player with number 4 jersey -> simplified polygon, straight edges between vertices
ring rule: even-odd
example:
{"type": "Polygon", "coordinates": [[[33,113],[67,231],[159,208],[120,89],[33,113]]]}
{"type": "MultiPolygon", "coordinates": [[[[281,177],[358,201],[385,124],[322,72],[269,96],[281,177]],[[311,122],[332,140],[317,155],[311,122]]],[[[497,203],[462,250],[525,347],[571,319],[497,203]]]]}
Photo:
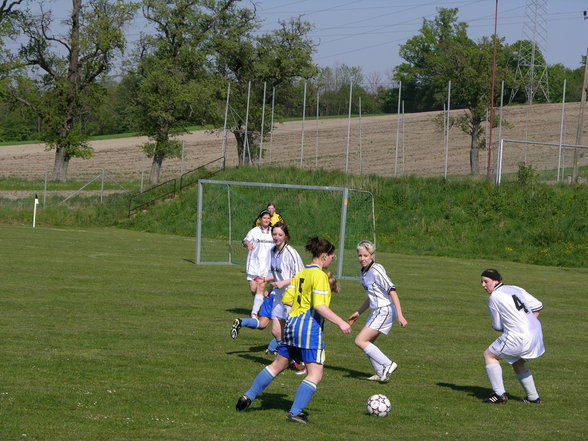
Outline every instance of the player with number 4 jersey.
{"type": "Polygon", "coordinates": [[[509,400],[504,388],[500,363],[501,359],[512,365],[516,375],[527,395],[523,401],[537,404],[541,403],[532,374],[525,365],[526,361],[540,357],[545,351],[541,324],[538,318],[539,313],[543,308],[543,304],[521,287],[502,284],[502,277],[495,269],[486,269],[481,276],[481,285],[489,295],[488,305],[493,329],[503,333],[484,352],[487,374],[493,389],[492,393],[486,402],[497,404],[504,404],[509,400]]]}

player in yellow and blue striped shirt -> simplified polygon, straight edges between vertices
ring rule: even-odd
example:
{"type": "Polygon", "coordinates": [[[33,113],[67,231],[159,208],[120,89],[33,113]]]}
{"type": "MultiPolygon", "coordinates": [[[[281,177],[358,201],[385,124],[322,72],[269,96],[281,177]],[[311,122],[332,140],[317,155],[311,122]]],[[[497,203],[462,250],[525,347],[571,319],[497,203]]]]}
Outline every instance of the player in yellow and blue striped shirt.
{"type": "Polygon", "coordinates": [[[323,375],[323,365],[325,358],[323,332],[325,319],[339,326],[342,333],[347,334],[351,333],[351,326],[330,309],[331,291],[328,276],[323,270],[328,267],[334,258],[335,247],[328,240],[312,237],[307,241],[306,248],[313,256],[311,264],[295,275],[291,285],[285,293],[282,301],[292,306],[284,331],[284,339],[278,348],[278,354],[274,362],[265,368],[258,374],[250,388],[238,401],[236,407],[238,411],[245,411],[254,399],[273,381],[275,377],[287,368],[290,360],[306,364],[308,374],[298,388],[291,408],[287,418],[288,421],[309,424],[308,419],[303,411],[312,397],[323,375]]]}

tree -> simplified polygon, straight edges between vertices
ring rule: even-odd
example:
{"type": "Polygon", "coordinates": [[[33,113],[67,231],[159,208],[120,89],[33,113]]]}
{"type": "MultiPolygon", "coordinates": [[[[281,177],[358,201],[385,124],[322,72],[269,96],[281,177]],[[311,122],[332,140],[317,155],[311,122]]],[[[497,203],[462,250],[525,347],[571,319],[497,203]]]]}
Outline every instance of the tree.
{"type": "Polygon", "coordinates": [[[32,108],[43,121],[41,138],[49,148],[56,150],[52,180],[66,181],[69,162],[72,157],[88,158],[93,154],[87,141],[88,137],[84,127],[84,118],[88,111],[99,103],[105,92],[97,81],[111,69],[115,57],[123,51],[125,46],[124,25],[133,18],[136,5],[122,1],[92,0],[83,5],[81,0],[72,0],[72,10],[66,23],[68,33],[61,35],[52,31],[54,20],[51,12],[42,11],[39,16],[25,15],[19,22],[28,42],[19,49],[23,67],[30,67],[29,71],[22,70],[15,83],[20,86],[12,88],[14,99],[32,108]],[[22,95],[23,89],[31,92],[22,95]]]}
{"type": "Polygon", "coordinates": [[[363,82],[364,78],[361,67],[357,66],[348,66],[344,64],[336,64],[333,68],[327,67],[320,70],[316,80],[316,84],[321,96],[321,105],[322,113],[326,115],[347,115],[349,108],[349,94],[350,84],[353,82],[354,96],[357,96],[363,82]]]}
{"type": "Polygon", "coordinates": [[[247,38],[217,41],[217,71],[232,80],[231,99],[231,106],[236,114],[243,116],[231,122],[231,129],[237,141],[237,152],[240,158],[248,157],[254,163],[259,156],[259,147],[262,130],[264,134],[269,132],[271,121],[267,118],[262,118],[264,83],[266,87],[266,112],[272,101],[271,92],[276,89],[277,98],[276,115],[280,116],[280,107],[292,108],[297,104],[301,106],[300,98],[304,81],[310,80],[316,73],[316,67],[313,63],[312,56],[315,46],[308,36],[312,26],[298,17],[285,21],[279,21],[279,28],[254,38],[247,38]],[[252,89],[249,107],[249,121],[245,121],[249,83],[252,89]],[[260,123],[264,119],[264,128],[260,123]],[[247,131],[244,129],[247,122],[247,131]]]}
{"type": "Polygon", "coordinates": [[[236,8],[236,0],[145,0],[143,4],[143,15],[154,26],[154,34],[143,38],[139,50],[136,68],[128,73],[133,79],[135,92],[132,106],[134,117],[140,128],[140,134],[148,136],[149,141],[141,147],[152,160],[150,180],[153,184],[158,182],[163,162],[166,158],[177,157],[181,150],[181,143],[177,137],[188,132],[190,124],[217,121],[220,117],[220,101],[224,80],[214,77],[212,70],[215,52],[215,41],[226,39],[230,41],[232,33],[239,35],[250,31],[254,13],[249,10],[236,8]]]}
{"type": "MultiPolygon", "coordinates": [[[[452,81],[452,108],[464,108],[464,114],[453,121],[462,130],[470,136],[470,168],[472,175],[479,172],[478,159],[479,149],[484,146],[482,138],[483,130],[482,125],[491,102],[491,81],[493,46],[491,39],[483,38],[477,43],[467,37],[467,24],[457,21],[457,9],[439,8],[437,17],[432,20],[424,19],[420,34],[410,39],[401,47],[400,54],[407,62],[398,66],[395,72],[395,78],[412,87],[421,100],[428,100],[436,106],[442,105],[446,101],[448,81],[452,81]]],[[[511,54],[501,41],[497,41],[497,64],[496,85],[504,79],[508,86],[512,81],[512,72],[507,65],[511,54]]]]}

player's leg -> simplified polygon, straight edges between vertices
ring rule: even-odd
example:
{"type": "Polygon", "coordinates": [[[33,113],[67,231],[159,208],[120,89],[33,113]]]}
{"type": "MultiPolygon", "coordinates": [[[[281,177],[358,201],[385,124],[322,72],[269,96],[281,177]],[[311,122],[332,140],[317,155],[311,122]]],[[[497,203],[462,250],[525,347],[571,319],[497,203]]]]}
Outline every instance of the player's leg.
{"type": "Polygon", "coordinates": [[[496,404],[505,404],[508,399],[504,387],[502,375],[502,369],[500,363],[500,357],[496,355],[488,347],[484,352],[485,369],[492,388],[493,392],[485,402],[496,404]]]}
{"type": "Polygon", "coordinates": [[[245,394],[240,397],[236,405],[236,409],[239,411],[243,411],[247,409],[253,400],[269,386],[276,376],[288,367],[289,359],[279,354],[278,355],[275,360],[268,366],[263,369],[255,378],[251,386],[245,394]]]}
{"type": "Polygon", "coordinates": [[[533,376],[530,371],[525,364],[526,360],[520,359],[512,365],[516,376],[526,393],[525,402],[537,404],[541,404],[541,401],[535,385],[533,376]]]}
{"type": "Polygon", "coordinates": [[[256,318],[238,318],[234,320],[231,329],[230,334],[233,339],[237,339],[239,332],[242,327],[253,329],[263,329],[268,326],[269,321],[269,317],[263,317],[256,318]]]}
{"type": "Polygon", "coordinates": [[[355,343],[367,356],[375,371],[377,377],[369,377],[370,379],[387,381],[390,375],[397,367],[396,363],[389,359],[374,343],[381,332],[366,326],[358,334],[355,339],[355,343]]]}
{"type": "Polygon", "coordinates": [[[308,420],[303,412],[316,391],[318,385],[322,379],[323,375],[324,350],[315,351],[307,350],[301,350],[301,361],[304,361],[307,368],[308,375],[300,384],[296,392],[293,403],[287,418],[288,421],[309,424],[308,420]]]}
{"type": "Polygon", "coordinates": [[[253,304],[251,312],[251,317],[258,317],[259,311],[263,303],[264,299],[264,294],[263,296],[264,288],[264,282],[260,281],[261,277],[258,277],[251,281],[250,282],[250,289],[253,295],[254,295],[253,304]]]}

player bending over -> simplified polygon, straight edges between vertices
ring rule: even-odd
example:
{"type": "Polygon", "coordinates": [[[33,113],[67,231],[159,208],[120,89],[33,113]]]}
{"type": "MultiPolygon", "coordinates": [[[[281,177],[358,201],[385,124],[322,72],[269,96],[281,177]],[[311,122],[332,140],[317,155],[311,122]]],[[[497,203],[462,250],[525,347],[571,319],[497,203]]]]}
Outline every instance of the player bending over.
{"type": "Polygon", "coordinates": [[[544,306],[541,302],[526,291],[520,287],[502,284],[502,277],[496,269],[487,269],[481,273],[481,283],[484,290],[490,295],[488,305],[493,329],[504,333],[484,351],[486,371],[493,390],[492,395],[484,402],[496,404],[504,404],[509,400],[504,387],[500,362],[502,359],[512,365],[516,376],[527,395],[523,401],[527,403],[541,404],[541,400],[536,389],[533,377],[529,369],[525,365],[527,360],[537,358],[545,352],[541,325],[537,317],[544,306]]]}

